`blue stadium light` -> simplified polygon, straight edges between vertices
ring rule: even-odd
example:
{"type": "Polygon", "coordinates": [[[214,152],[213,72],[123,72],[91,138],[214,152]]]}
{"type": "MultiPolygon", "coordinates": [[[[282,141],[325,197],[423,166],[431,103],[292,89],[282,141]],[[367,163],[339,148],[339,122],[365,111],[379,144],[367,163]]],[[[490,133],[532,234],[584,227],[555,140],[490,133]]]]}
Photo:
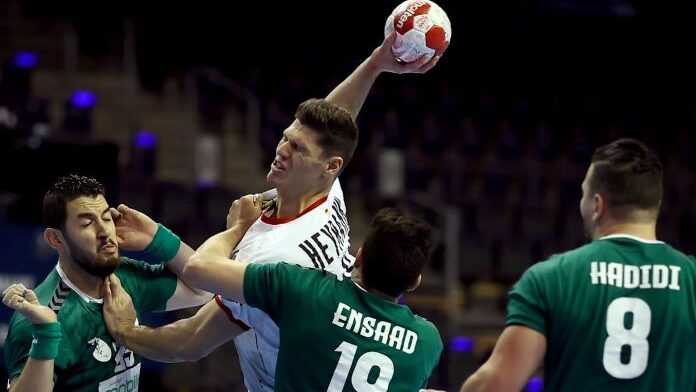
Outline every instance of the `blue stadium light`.
{"type": "Polygon", "coordinates": [[[84,109],[89,109],[93,108],[96,104],[97,100],[97,96],[92,92],[85,90],[76,90],[72,95],[70,101],[73,106],[77,108],[84,109]]]}
{"type": "Polygon", "coordinates": [[[135,138],[135,144],[136,148],[141,149],[150,149],[154,148],[157,144],[157,135],[149,131],[145,130],[141,130],[136,133],[135,138]]]}
{"type": "Polygon", "coordinates": [[[471,337],[463,336],[454,336],[450,341],[450,349],[455,352],[472,352],[474,347],[474,342],[471,337]]]}
{"type": "Polygon", "coordinates": [[[38,56],[36,53],[25,51],[19,52],[14,56],[14,63],[16,67],[24,69],[32,69],[37,65],[38,61],[38,56]]]}
{"type": "Polygon", "coordinates": [[[543,391],[543,379],[540,377],[532,377],[527,384],[526,391],[529,392],[539,392],[543,391]]]}

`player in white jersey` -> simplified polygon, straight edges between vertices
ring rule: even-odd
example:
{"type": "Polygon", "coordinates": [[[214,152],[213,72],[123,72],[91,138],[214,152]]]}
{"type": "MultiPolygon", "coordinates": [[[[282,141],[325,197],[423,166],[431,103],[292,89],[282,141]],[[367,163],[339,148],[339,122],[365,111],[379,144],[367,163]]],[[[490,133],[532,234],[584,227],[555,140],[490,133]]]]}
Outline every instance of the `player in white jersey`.
{"type": "MultiPolygon", "coordinates": [[[[286,260],[305,267],[325,270],[337,275],[349,277],[354,261],[353,256],[349,254],[349,230],[342,190],[339,181],[335,180],[328,195],[319,199],[303,211],[300,216],[293,219],[283,219],[273,216],[272,209],[263,214],[248,230],[233,253],[232,258],[239,260],[251,260],[255,263],[273,263],[286,260]]],[[[218,303],[228,309],[234,318],[252,328],[235,337],[235,342],[247,388],[252,391],[273,391],[276,361],[280,344],[279,330],[276,324],[265,312],[249,306],[217,297],[218,303]]]]}
{"type": "MultiPolygon", "coordinates": [[[[237,255],[256,262],[273,262],[282,261],[326,270],[339,275],[349,276],[353,260],[349,253],[349,231],[343,194],[337,177],[350,159],[357,144],[357,129],[355,119],[377,77],[383,72],[400,73],[423,73],[434,67],[441,56],[436,55],[429,62],[424,59],[408,64],[396,63],[390,51],[395,38],[392,34],[346,79],[323,100],[309,100],[299,105],[295,121],[285,130],[276,150],[276,156],[267,175],[267,181],[277,189],[278,195],[274,203],[244,236],[236,251],[237,255]]],[[[193,316],[156,329],[143,326],[133,327],[133,319],[127,307],[105,308],[105,319],[111,332],[122,344],[150,359],[168,362],[197,360],[229,340],[238,336],[236,341],[247,388],[251,391],[269,391],[273,389],[278,339],[277,328],[271,318],[217,297],[193,316]]],[[[214,292],[222,291],[214,284],[217,272],[204,262],[189,264],[184,277],[193,284],[214,292]]],[[[128,301],[113,301],[114,306],[128,301]]]]}

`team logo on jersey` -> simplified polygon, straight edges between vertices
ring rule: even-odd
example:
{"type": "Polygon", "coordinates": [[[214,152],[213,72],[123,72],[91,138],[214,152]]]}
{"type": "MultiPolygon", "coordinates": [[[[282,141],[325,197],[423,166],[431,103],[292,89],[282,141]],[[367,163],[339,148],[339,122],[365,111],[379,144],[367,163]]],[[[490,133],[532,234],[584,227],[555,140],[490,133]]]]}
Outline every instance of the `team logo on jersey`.
{"type": "Polygon", "coordinates": [[[94,346],[93,356],[97,361],[105,363],[111,360],[112,356],[112,351],[108,344],[102,340],[98,338],[94,338],[88,341],[89,344],[94,346]]]}

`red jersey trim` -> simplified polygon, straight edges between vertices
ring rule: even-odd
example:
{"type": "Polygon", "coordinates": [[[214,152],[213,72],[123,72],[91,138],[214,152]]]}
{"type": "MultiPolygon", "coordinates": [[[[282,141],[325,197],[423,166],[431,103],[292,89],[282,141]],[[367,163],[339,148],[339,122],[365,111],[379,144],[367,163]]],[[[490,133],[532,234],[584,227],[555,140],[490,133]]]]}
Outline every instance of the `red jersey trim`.
{"type": "Polygon", "coordinates": [[[250,327],[243,322],[235,318],[231,311],[229,309],[222,301],[221,296],[218,294],[214,296],[214,300],[227,316],[230,321],[235,324],[239,326],[242,330],[246,331],[250,329],[250,327]]]}
{"type": "Polygon", "coordinates": [[[317,207],[322,204],[328,199],[328,195],[319,199],[302,211],[297,215],[293,217],[288,217],[280,218],[273,216],[268,216],[262,213],[261,220],[265,223],[275,225],[287,223],[292,221],[304,215],[317,207]]]}

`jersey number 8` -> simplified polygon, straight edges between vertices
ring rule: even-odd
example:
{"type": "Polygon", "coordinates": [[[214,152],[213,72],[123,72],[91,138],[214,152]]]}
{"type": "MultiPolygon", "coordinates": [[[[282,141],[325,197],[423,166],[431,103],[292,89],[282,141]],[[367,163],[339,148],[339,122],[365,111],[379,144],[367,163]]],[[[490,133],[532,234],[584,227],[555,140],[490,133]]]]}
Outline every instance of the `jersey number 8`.
{"type": "Polygon", "coordinates": [[[647,367],[649,351],[649,344],[647,340],[651,326],[651,309],[643,299],[628,297],[621,297],[612,301],[608,307],[607,312],[606,325],[608,336],[604,345],[603,364],[606,371],[612,376],[619,379],[631,379],[636,378],[643,374],[647,367]],[[633,317],[632,327],[626,329],[625,316],[630,313],[633,317]],[[622,361],[622,351],[626,346],[629,351],[626,361],[622,361]]]}

